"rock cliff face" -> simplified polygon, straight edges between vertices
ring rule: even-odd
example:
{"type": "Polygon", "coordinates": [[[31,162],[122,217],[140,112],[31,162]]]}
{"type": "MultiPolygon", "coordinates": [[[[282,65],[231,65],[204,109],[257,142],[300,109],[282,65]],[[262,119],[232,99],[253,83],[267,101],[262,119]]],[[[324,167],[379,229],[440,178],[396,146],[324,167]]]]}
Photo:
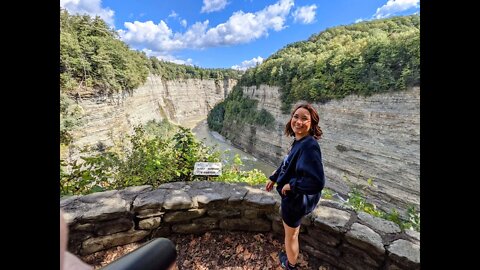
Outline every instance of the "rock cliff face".
{"type": "MultiPolygon", "coordinates": [[[[420,89],[416,87],[405,91],[374,95],[369,97],[363,97],[352,95],[340,100],[336,100],[323,104],[313,104],[320,114],[320,125],[324,133],[320,141],[328,187],[344,195],[348,193],[350,186],[357,184],[363,186],[369,199],[383,210],[393,209],[406,210],[409,204],[420,205],[420,89]],[[373,186],[366,184],[370,177],[373,181],[373,186]]],[[[261,85],[260,87],[244,87],[243,91],[246,96],[259,100],[258,110],[264,108],[276,118],[273,130],[255,126],[238,127],[235,123],[224,123],[224,131],[234,144],[253,154],[278,166],[286,153],[293,138],[288,138],[283,135],[284,127],[290,116],[280,112],[280,96],[278,87],[261,85]]]]}
{"type": "MultiPolygon", "coordinates": [[[[410,203],[419,206],[420,176],[420,136],[419,127],[420,88],[415,88],[405,91],[374,95],[369,97],[350,96],[341,100],[336,100],[323,104],[314,104],[320,115],[320,125],[325,134],[320,141],[323,156],[328,187],[344,195],[349,191],[349,185],[359,184],[365,187],[365,191],[371,200],[383,210],[394,208],[405,210],[410,203]],[[367,178],[373,179],[373,187],[367,185],[367,178]]],[[[208,111],[229,94],[237,81],[233,80],[218,81],[193,79],[170,81],[164,81],[156,76],[149,76],[147,83],[130,94],[122,94],[111,97],[95,97],[78,101],[84,112],[84,125],[73,133],[74,141],[67,154],[73,159],[78,158],[78,149],[84,146],[91,146],[101,143],[107,146],[111,145],[122,136],[132,132],[135,125],[166,118],[173,122],[192,128],[199,120],[206,118],[208,111]]],[[[276,119],[273,130],[255,126],[239,126],[235,123],[225,123],[223,132],[231,139],[233,144],[278,167],[293,139],[283,136],[284,125],[289,119],[289,115],[281,113],[280,93],[278,87],[261,85],[260,87],[243,87],[244,94],[259,101],[259,109],[263,108],[270,112],[276,119]]]]}
{"type": "Polygon", "coordinates": [[[151,120],[160,120],[167,118],[172,122],[188,127],[193,127],[198,121],[206,118],[209,110],[213,108],[215,104],[223,100],[231,91],[237,80],[215,80],[183,79],[172,81],[164,81],[159,76],[150,75],[144,85],[134,90],[132,94],[124,93],[109,97],[101,96],[78,100],[78,103],[84,110],[82,127],[73,132],[73,142],[68,153],[70,157],[75,159],[79,148],[96,145],[100,143],[109,146],[123,135],[132,133],[134,125],[143,124],[151,120]]]}

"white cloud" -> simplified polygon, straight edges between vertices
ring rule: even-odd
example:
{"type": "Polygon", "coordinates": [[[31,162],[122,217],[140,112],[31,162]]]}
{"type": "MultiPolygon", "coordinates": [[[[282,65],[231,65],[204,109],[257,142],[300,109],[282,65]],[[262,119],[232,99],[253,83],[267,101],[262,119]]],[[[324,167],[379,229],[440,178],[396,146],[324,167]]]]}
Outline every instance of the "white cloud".
{"type": "Polygon", "coordinates": [[[180,22],[180,24],[184,27],[188,26],[187,25],[187,21],[184,19],[183,18],[180,22]]]}
{"type": "Polygon", "coordinates": [[[314,22],[316,13],[315,12],[316,8],[318,7],[314,4],[310,6],[305,6],[297,8],[292,14],[294,18],[294,22],[298,21],[304,24],[308,24],[314,22]]]}
{"type": "Polygon", "coordinates": [[[246,71],[248,68],[254,67],[262,63],[264,59],[262,57],[258,56],[258,57],[248,60],[243,61],[240,65],[235,65],[230,68],[234,69],[246,71]]]}
{"type": "Polygon", "coordinates": [[[377,10],[373,17],[377,19],[384,18],[394,15],[396,13],[412,8],[418,8],[420,0],[389,0],[386,4],[379,8],[377,10]]]}
{"type": "Polygon", "coordinates": [[[163,60],[171,62],[178,64],[193,66],[191,57],[186,60],[176,59],[163,59],[163,60]]]}
{"type": "Polygon", "coordinates": [[[170,13],[165,21],[169,22],[168,21],[168,18],[173,18],[181,24],[179,25],[182,25],[185,29],[187,25],[187,21],[179,16],[179,14],[178,14],[173,10],[172,9],[171,13],[170,13]]]}
{"type": "Polygon", "coordinates": [[[360,18],[356,20],[355,19],[355,23],[358,23],[364,21],[364,19],[360,18]]]}
{"type": "Polygon", "coordinates": [[[264,36],[268,35],[269,30],[279,31],[285,28],[285,20],[293,5],[293,0],[282,0],[254,13],[245,13],[241,11],[236,12],[225,22],[209,29],[209,21],[197,22],[192,25],[183,33],[174,33],[163,20],[156,24],[151,21],[143,22],[126,22],[124,25],[126,29],[118,31],[122,40],[131,45],[148,48],[160,52],[164,52],[188,48],[193,49],[198,49],[246,43],[264,36]]]}
{"type": "Polygon", "coordinates": [[[155,24],[151,21],[144,22],[140,22],[136,21],[132,23],[127,21],[124,25],[128,30],[119,30],[118,32],[121,38],[129,44],[134,45],[139,45],[158,51],[167,51],[174,50],[182,46],[181,41],[172,39],[172,31],[162,19],[159,24],[155,24]]]}
{"type": "Polygon", "coordinates": [[[208,13],[216,11],[219,11],[225,8],[228,3],[227,4],[227,0],[203,0],[203,5],[201,9],[201,13],[208,13]]]}
{"type": "Polygon", "coordinates": [[[166,54],[162,54],[158,52],[153,51],[148,49],[143,49],[142,51],[149,57],[153,56],[160,60],[166,61],[178,64],[188,65],[193,66],[193,60],[190,58],[186,59],[188,60],[179,59],[172,55],[166,54]]]}
{"type": "Polygon", "coordinates": [[[101,8],[101,0],[60,0],[60,6],[64,8],[71,14],[85,14],[89,15],[93,17],[98,16],[103,19],[106,23],[112,27],[114,27],[114,11],[109,8],[101,8]]]}
{"type": "Polygon", "coordinates": [[[205,33],[198,32],[199,35],[196,35],[194,40],[187,38],[186,41],[190,42],[199,41],[198,47],[212,47],[237,44],[246,43],[264,36],[268,36],[268,32],[271,28],[275,31],[279,31],[285,28],[285,24],[286,16],[288,15],[293,4],[293,0],[280,0],[280,1],[257,12],[253,13],[245,13],[242,11],[235,12],[226,22],[209,29],[205,33]]]}
{"type": "MultiPolygon", "coordinates": [[[[242,11],[235,12],[226,22],[209,29],[205,33],[197,32],[198,35],[191,37],[200,40],[198,47],[212,47],[237,44],[246,43],[264,36],[268,36],[268,30],[272,29],[276,31],[279,31],[285,28],[284,24],[287,16],[293,4],[293,0],[280,0],[279,2],[269,6],[255,13],[245,13],[242,11]]],[[[191,43],[193,40],[189,38],[185,39],[191,43]]]]}

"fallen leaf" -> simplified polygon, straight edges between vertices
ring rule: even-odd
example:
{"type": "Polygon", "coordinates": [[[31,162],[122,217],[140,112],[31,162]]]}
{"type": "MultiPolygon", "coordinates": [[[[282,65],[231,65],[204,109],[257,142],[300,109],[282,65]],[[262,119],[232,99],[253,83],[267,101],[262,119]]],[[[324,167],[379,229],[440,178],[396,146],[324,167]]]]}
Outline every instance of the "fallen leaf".
{"type": "Polygon", "coordinates": [[[244,249],[244,247],[240,244],[238,245],[237,245],[236,249],[236,253],[241,253],[244,249]]]}
{"type": "Polygon", "coordinates": [[[270,257],[274,260],[278,259],[277,258],[277,253],[273,252],[271,254],[270,252],[270,257]]]}
{"type": "MultiPolygon", "coordinates": [[[[225,232],[213,231],[198,235],[191,234],[187,235],[180,234],[178,235],[171,235],[169,238],[174,244],[177,250],[177,262],[172,270],[205,270],[209,269],[230,270],[240,270],[244,269],[251,270],[259,269],[264,270],[283,270],[278,261],[278,252],[283,249],[283,236],[267,233],[237,232],[225,232]]],[[[140,242],[116,247],[81,257],[80,258],[94,267],[94,269],[99,269],[139,247],[142,243],[140,242]]],[[[297,263],[298,263],[301,269],[311,269],[330,270],[333,268],[321,264],[315,260],[309,261],[309,255],[300,251],[297,263]]]]}

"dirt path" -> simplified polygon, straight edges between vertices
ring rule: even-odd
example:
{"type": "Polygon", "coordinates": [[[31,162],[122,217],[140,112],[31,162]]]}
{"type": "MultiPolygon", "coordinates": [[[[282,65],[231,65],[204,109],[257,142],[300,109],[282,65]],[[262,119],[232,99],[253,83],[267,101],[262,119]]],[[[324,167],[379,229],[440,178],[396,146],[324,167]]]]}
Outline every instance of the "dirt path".
{"type": "MultiPolygon", "coordinates": [[[[246,269],[257,270],[271,269],[278,270],[282,269],[279,264],[277,255],[279,251],[283,249],[283,240],[271,233],[235,232],[221,232],[213,231],[198,235],[172,235],[169,239],[173,241],[177,248],[178,256],[175,270],[185,270],[189,269],[198,270],[216,269],[231,270],[242,270],[246,269]]],[[[82,257],[83,260],[98,269],[128,253],[139,247],[143,243],[134,243],[123,246],[115,247],[108,250],[102,251],[82,257]]],[[[332,268],[327,265],[322,265],[317,259],[310,257],[306,253],[300,252],[298,260],[299,269],[331,270],[332,268]]]]}

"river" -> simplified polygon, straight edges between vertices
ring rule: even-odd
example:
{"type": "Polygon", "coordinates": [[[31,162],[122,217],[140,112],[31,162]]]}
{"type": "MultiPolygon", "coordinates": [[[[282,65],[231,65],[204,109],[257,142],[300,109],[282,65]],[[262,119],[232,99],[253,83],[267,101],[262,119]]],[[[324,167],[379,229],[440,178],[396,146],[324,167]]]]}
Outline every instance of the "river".
{"type": "MultiPolygon", "coordinates": [[[[235,147],[227,140],[223,136],[216,132],[208,130],[208,125],[206,120],[202,120],[192,128],[192,131],[196,137],[206,145],[210,147],[214,147],[214,145],[219,152],[228,151],[226,159],[233,160],[234,154],[239,154],[241,158],[243,165],[241,169],[246,171],[251,170],[255,168],[262,171],[267,177],[277,168],[265,162],[264,162],[245,152],[235,147]]],[[[333,192],[331,199],[341,203],[345,203],[347,198],[343,198],[338,192],[333,192]]],[[[225,159],[223,163],[225,165],[225,159]]]]}
{"type": "Polygon", "coordinates": [[[203,142],[206,146],[210,147],[214,147],[218,151],[225,154],[222,155],[224,165],[227,160],[233,161],[234,154],[239,154],[240,157],[243,164],[242,170],[246,171],[254,169],[257,169],[261,171],[267,176],[271,175],[271,174],[276,168],[268,163],[264,162],[245,152],[235,147],[227,140],[223,136],[216,132],[208,130],[207,120],[203,120],[196,125],[196,126],[192,128],[192,131],[199,140],[203,142]]]}

